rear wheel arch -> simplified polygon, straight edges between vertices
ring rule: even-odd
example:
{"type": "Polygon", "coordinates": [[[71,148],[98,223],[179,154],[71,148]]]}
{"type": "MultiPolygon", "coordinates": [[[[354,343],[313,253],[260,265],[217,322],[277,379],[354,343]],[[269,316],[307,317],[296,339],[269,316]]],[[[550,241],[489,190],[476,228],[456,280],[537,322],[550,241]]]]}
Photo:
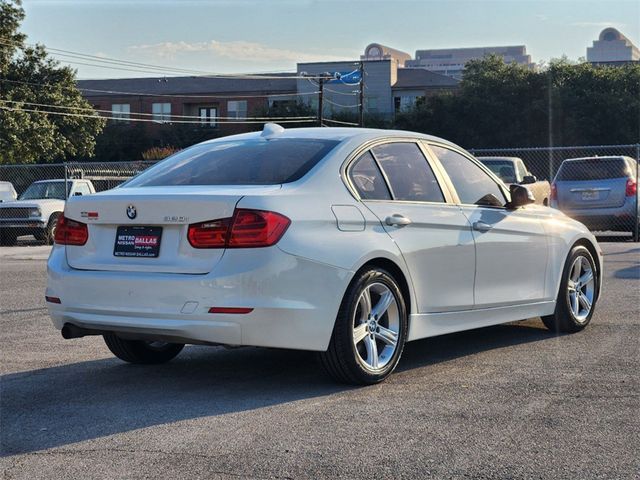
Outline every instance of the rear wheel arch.
{"type": "Polygon", "coordinates": [[[395,261],[383,257],[379,257],[367,261],[367,262],[360,267],[354,275],[352,281],[358,277],[358,273],[368,268],[375,267],[385,270],[397,281],[405,302],[408,316],[411,314],[412,308],[412,299],[411,290],[405,274],[395,261]]]}

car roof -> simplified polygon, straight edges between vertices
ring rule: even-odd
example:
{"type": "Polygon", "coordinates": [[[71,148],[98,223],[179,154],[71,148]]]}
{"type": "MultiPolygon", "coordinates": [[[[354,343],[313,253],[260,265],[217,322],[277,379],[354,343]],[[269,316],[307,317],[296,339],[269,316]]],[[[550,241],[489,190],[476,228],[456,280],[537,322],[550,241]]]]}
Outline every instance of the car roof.
{"type": "Polygon", "coordinates": [[[630,157],[619,155],[615,155],[613,156],[596,156],[586,157],[572,158],[566,159],[562,162],[570,162],[588,160],[612,160],[629,159],[634,160],[630,157]]]}
{"type": "MultiPolygon", "coordinates": [[[[362,142],[379,138],[404,138],[408,137],[447,144],[451,146],[457,146],[451,142],[438,137],[409,131],[362,128],[332,127],[307,127],[303,128],[286,128],[281,132],[270,137],[272,138],[284,138],[317,139],[332,140],[341,142],[347,140],[358,140],[362,142]]],[[[253,132],[219,138],[205,141],[203,144],[244,139],[250,139],[261,138],[262,131],[253,132]]]]}

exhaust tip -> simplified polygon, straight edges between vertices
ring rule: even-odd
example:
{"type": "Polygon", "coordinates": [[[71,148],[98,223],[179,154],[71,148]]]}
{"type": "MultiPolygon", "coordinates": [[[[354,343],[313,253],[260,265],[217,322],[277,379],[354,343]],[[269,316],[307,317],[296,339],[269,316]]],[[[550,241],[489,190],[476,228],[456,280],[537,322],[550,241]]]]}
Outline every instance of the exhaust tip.
{"type": "Polygon", "coordinates": [[[85,330],[74,325],[69,323],[65,323],[61,330],[61,334],[64,339],[68,339],[79,338],[85,336],[85,330]]]}

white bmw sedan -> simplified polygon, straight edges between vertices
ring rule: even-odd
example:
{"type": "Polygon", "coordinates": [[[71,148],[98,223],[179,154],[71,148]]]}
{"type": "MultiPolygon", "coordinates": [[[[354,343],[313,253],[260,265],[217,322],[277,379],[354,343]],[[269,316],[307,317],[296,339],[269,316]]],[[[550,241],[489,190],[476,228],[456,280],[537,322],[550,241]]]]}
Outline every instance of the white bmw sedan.
{"type": "Polygon", "coordinates": [[[381,381],[396,368],[406,341],[536,317],[553,331],[577,332],[590,323],[600,291],[603,258],[596,240],[583,225],[550,208],[534,205],[527,190],[514,184],[510,192],[496,176],[462,148],[439,138],[409,132],[334,128],[284,129],[271,123],[263,131],[217,139],[192,146],[164,160],[114,190],[70,199],[59,221],[48,265],[47,303],[53,322],[66,339],[101,334],[110,350],[122,360],[134,363],[163,363],[175,357],[186,344],[262,346],[316,351],[325,370],[339,381],[367,385],[381,381]]]}

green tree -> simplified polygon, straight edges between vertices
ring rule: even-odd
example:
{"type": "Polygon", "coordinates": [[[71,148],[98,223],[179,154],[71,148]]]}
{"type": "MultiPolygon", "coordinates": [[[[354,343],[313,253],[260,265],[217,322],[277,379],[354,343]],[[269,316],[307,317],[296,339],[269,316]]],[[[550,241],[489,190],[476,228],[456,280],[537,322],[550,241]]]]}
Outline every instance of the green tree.
{"type": "Polygon", "coordinates": [[[91,157],[94,153],[95,137],[102,131],[105,121],[94,113],[90,104],[84,100],[75,83],[75,71],[69,67],[60,66],[58,62],[48,56],[43,46],[30,46],[25,43],[25,36],[18,31],[25,14],[20,0],[0,0],[0,164],[48,162],[72,157],[79,158],[91,157]],[[44,112],[57,112],[71,115],[61,115],[44,112]]]}
{"type": "Polygon", "coordinates": [[[592,65],[588,63],[573,63],[564,58],[534,69],[515,64],[507,64],[500,57],[490,56],[467,63],[459,91],[453,94],[446,93],[428,97],[408,112],[397,115],[396,127],[441,136],[467,147],[481,148],[527,146],[613,144],[638,142],[640,130],[640,65],[635,64],[618,67],[592,65]]]}

